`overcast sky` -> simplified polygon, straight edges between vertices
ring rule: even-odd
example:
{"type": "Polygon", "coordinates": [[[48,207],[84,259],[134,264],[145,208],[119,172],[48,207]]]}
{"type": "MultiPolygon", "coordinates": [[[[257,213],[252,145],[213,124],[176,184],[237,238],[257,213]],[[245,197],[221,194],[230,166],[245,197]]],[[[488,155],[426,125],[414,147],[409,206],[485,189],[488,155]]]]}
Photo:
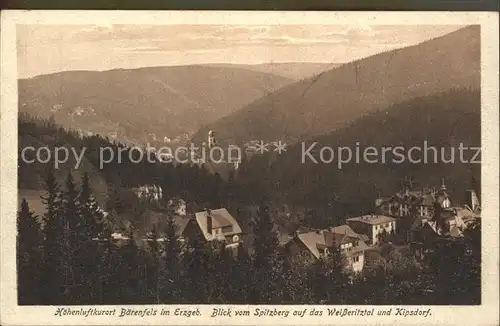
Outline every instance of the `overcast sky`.
{"type": "Polygon", "coordinates": [[[251,64],[269,62],[310,62],[343,63],[381,52],[410,45],[457,30],[462,26],[429,25],[423,26],[297,25],[275,25],[271,26],[245,25],[77,25],[18,25],[18,72],[20,78],[67,70],[105,70],[117,68],[134,68],[148,66],[161,66],[212,63],[246,63],[251,64]]]}

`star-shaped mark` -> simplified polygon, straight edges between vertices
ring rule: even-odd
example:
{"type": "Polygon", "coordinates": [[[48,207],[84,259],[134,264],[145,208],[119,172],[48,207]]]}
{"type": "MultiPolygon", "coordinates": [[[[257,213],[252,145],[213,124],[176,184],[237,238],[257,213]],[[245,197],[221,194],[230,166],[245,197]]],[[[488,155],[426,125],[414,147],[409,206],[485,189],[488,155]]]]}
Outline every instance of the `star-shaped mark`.
{"type": "Polygon", "coordinates": [[[270,145],[261,140],[256,146],[256,151],[259,152],[261,153],[259,154],[265,154],[263,153],[268,151],[267,146],[270,145]]]}
{"type": "Polygon", "coordinates": [[[275,142],[273,143],[276,148],[273,150],[279,153],[277,154],[282,154],[282,152],[286,152],[287,151],[286,146],[287,148],[287,144],[282,142],[280,139],[278,142],[275,142]]]}

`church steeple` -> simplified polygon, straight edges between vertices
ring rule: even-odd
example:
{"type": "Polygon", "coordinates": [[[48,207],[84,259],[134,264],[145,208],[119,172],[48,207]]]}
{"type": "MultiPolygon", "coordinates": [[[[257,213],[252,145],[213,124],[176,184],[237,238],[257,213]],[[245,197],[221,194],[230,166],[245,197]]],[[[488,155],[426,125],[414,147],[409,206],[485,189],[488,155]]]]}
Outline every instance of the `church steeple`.
{"type": "Polygon", "coordinates": [[[216,145],[216,141],[214,133],[211,129],[208,134],[208,147],[211,148],[215,146],[216,145]]]}
{"type": "Polygon", "coordinates": [[[442,179],[440,190],[442,193],[446,193],[447,188],[446,187],[445,182],[443,177],[442,179]]]}
{"type": "Polygon", "coordinates": [[[451,201],[447,193],[447,187],[446,187],[444,178],[442,178],[441,186],[436,198],[437,202],[441,205],[442,208],[447,208],[451,207],[451,201]]]}

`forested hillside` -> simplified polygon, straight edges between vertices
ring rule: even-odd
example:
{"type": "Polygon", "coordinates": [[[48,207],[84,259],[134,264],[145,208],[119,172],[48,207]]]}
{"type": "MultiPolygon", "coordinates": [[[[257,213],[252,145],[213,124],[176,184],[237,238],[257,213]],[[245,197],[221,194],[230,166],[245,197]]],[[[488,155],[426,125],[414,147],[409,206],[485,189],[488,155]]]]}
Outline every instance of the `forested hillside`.
{"type": "Polygon", "coordinates": [[[382,53],[345,64],[311,78],[288,85],[201,129],[193,138],[198,140],[205,136],[208,130],[213,130],[218,136],[219,142],[241,144],[251,140],[271,141],[281,139],[291,142],[325,134],[346,126],[363,116],[418,97],[426,96],[456,88],[480,88],[480,39],[479,26],[470,26],[443,36],[412,46],[382,53]]]}
{"type": "MultiPolygon", "coordinates": [[[[461,143],[466,147],[481,147],[480,115],[481,109],[480,92],[476,90],[457,89],[401,103],[364,117],[343,128],[324,136],[305,141],[303,149],[307,150],[314,142],[318,143],[310,153],[318,162],[317,164],[307,157],[302,164],[302,143],[293,146],[281,155],[255,156],[240,169],[239,180],[252,192],[267,192],[277,198],[281,198],[284,202],[300,206],[323,207],[328,211],[322,215],[347,215],[367,213],[373,210],[373,201],[377,194],[392,194],[400,190],[402,180],[412,177],[416,186],[438,187],[444,179],[449,190],[456,200],[461,201],[465,190],[469,188],[471,179],[480,180],[480,164],[460,163],[459,148],[461,143]],[[408,156],[404,162],[397,163],[398,157],[388,153],[384,164],[380,153],[383,147],[403,146],[407,152],[413,145],[424,149],[424,141],[430,146],[436,147],[438,156],[431,150],[428,156],[428,163],[416,163],[410,163],[408,156]],[[356,148],[360,149],[361,156],[366,148],[371,146],[378,148],[377,163],[368,163],[362,159],[357,163],[355,157],[356,148]],[[352,151],[352,160],[338,168],[338,147],[349,147],[352,151]],[[324,145],[334,149],[334,159],[328,163],[321,162],[319,152],[324,145]],[[454,163],[443,163],[441,155],[442,149],[446,160],[451,160],[451,150],[455,151],[454,156],[454,163]]],[[[465,152],[464,158],[470,161],[475,151],[465,152]]]]}
{"type": "Polygon", "coordinates": [[[192,133],[202,126],[223,117],[273,91],[291,82],[291,79],[272,74],[231,67],[208,67],[199,65],[194,66],[154,67],[134,69],[118,69],[106,71],[69,71],[19,80],[19,111],[44,118],[53,116],[56,122],[66,128],[86,134],[90,133],[113,137],[123,143],[144,144],[148,141],[152,143],[162,143],[166,141],[176,143],[185,142],[192,133]]]}

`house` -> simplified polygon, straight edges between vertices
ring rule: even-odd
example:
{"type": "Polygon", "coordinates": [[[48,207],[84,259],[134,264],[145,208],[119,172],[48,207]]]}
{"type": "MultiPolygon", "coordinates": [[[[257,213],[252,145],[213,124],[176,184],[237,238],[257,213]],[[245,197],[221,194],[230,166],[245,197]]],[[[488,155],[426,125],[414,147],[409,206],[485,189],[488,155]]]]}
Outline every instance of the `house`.
{"type": "Polygon", "coordinates": [[[470,224],[481,218],[481,210],[478,198],[474,190],[466,190],[466,203],[462,205],[456,205],[452,206],[450,200],[442,194],[436,197],[433,207],[433,216],[417,216],[414,221],[410,229],[410,241],[414,241],[419,236],[415,236],[415,233],[420,233],[423,227],[428,227],[437,235],[457,237],[461,235],[463,230],[469,227],[470,224]]]}
{"type": "Polygon", "coordinates": [[[468,225],[472,222],[481,218],[481,206],[477,195],[475,191],[471,189],[466,191],[466,195],[465,204],[461,206],[454,208],[457,210],[457,214],[463,219],[464,223],[468,225]]]}
{"type": "Polygon", "coordinates": [[[369,244],[376,245],[382,241],[382,237],[386,234],[391,234],[396,233],[396,219],[388,216],[382,215],[376,215],[372,214],[370,215],[365,215],[357,217],[350,218],[346,220],[348,226],[350,226],[356,233],[361,234],[366,236],[369,244]]]}
{"type": "Polygon", "coordinates": [[[463,237],[463,232],[472,224],[481,218],[479,201],[473,189],[466,192],[466,204],[459,206],[448,206],[448,203],[442,201],[437,198],[435,204],[435,213],[433,217],[426,220],[422,220],[420,224],[416,222],[411,231],[411,247],[418,258],[423,259],[428,254],[434,250],[437,242],[449,241],[458,238],[463,237]]]}
{"type": "Polygon", "coordinates": [[[434,190],[426,189],[419,191],[413,191],[408,188],[406,188],[404,192],[399,192],[395,195],[390,197],[380,197],[375,200],[375,208],[383,215],[391,216],[399,218],[403,218],[416,215],[423,216],[431,216],[433,207],[435,192],[434,190]]]}
{"type": "Polygon", "coordinates": [[[320,259],[324,257],[335,247],[339,248],[344,255],[346,260],[346,264],[349,269],[355,272],[359,272],[363,269],[364,263],[364,252],[368,247],[361,236],[357,234],[347,225],[334,227],[322,230],[297,231],[295,237],[287,243],[285,249],[288,255],[295,259],[305,259],[306,264],[312,262],[316,259],[320,259]]]}
{"type": "Polygon", "coordinates": [[[416,258],[421,260],[425,258],[425,256],[434,251],[437,244],[452,240],[463,236],[462,231],[462,226],[458,225],[456,219],[452,218],[450,213],[450,216],[446,216],[442,221],[430,220],[425,222],[421,225],[412,230],[412,238],[410,243],[410,247],[414,253],[416,258]]]}
{"type": "Polygon", "coordinates": [[[434,202],[438,201],[442,207],[451,207],[451,200],[447,192],[447,189],[443,179],[442,184],[439,190],[424,188],[421,190],[413,190],[411,184],[412,183],[407,183],[403,190],[390,197],[378,197],[375,201],[375,206],[380,214],[400,218],[413,218],[417,216],[430,217],[433,215],[434,202]]]}
{"type": "Polygon", "coordinates": [[[153,200],[157,201],[162,199],[163,197],[163,192],[161,186],[158,186],[154,184],[152,185],[143,185],[137,188],[133,188],[133,190],[138,198],[144,198],[149,200],[153,200]]]}
{"type": "Polygon", "coordinates": [[[242,241],[242,230],[240,226],[233,216],[224,207],[219,209],[197,212],[190,220],[184,231],[184,236],[188,238],[201,235],[204,240],[208,242],[215,241],[225,242],[226,248],[236,250],[242,241]]]}

